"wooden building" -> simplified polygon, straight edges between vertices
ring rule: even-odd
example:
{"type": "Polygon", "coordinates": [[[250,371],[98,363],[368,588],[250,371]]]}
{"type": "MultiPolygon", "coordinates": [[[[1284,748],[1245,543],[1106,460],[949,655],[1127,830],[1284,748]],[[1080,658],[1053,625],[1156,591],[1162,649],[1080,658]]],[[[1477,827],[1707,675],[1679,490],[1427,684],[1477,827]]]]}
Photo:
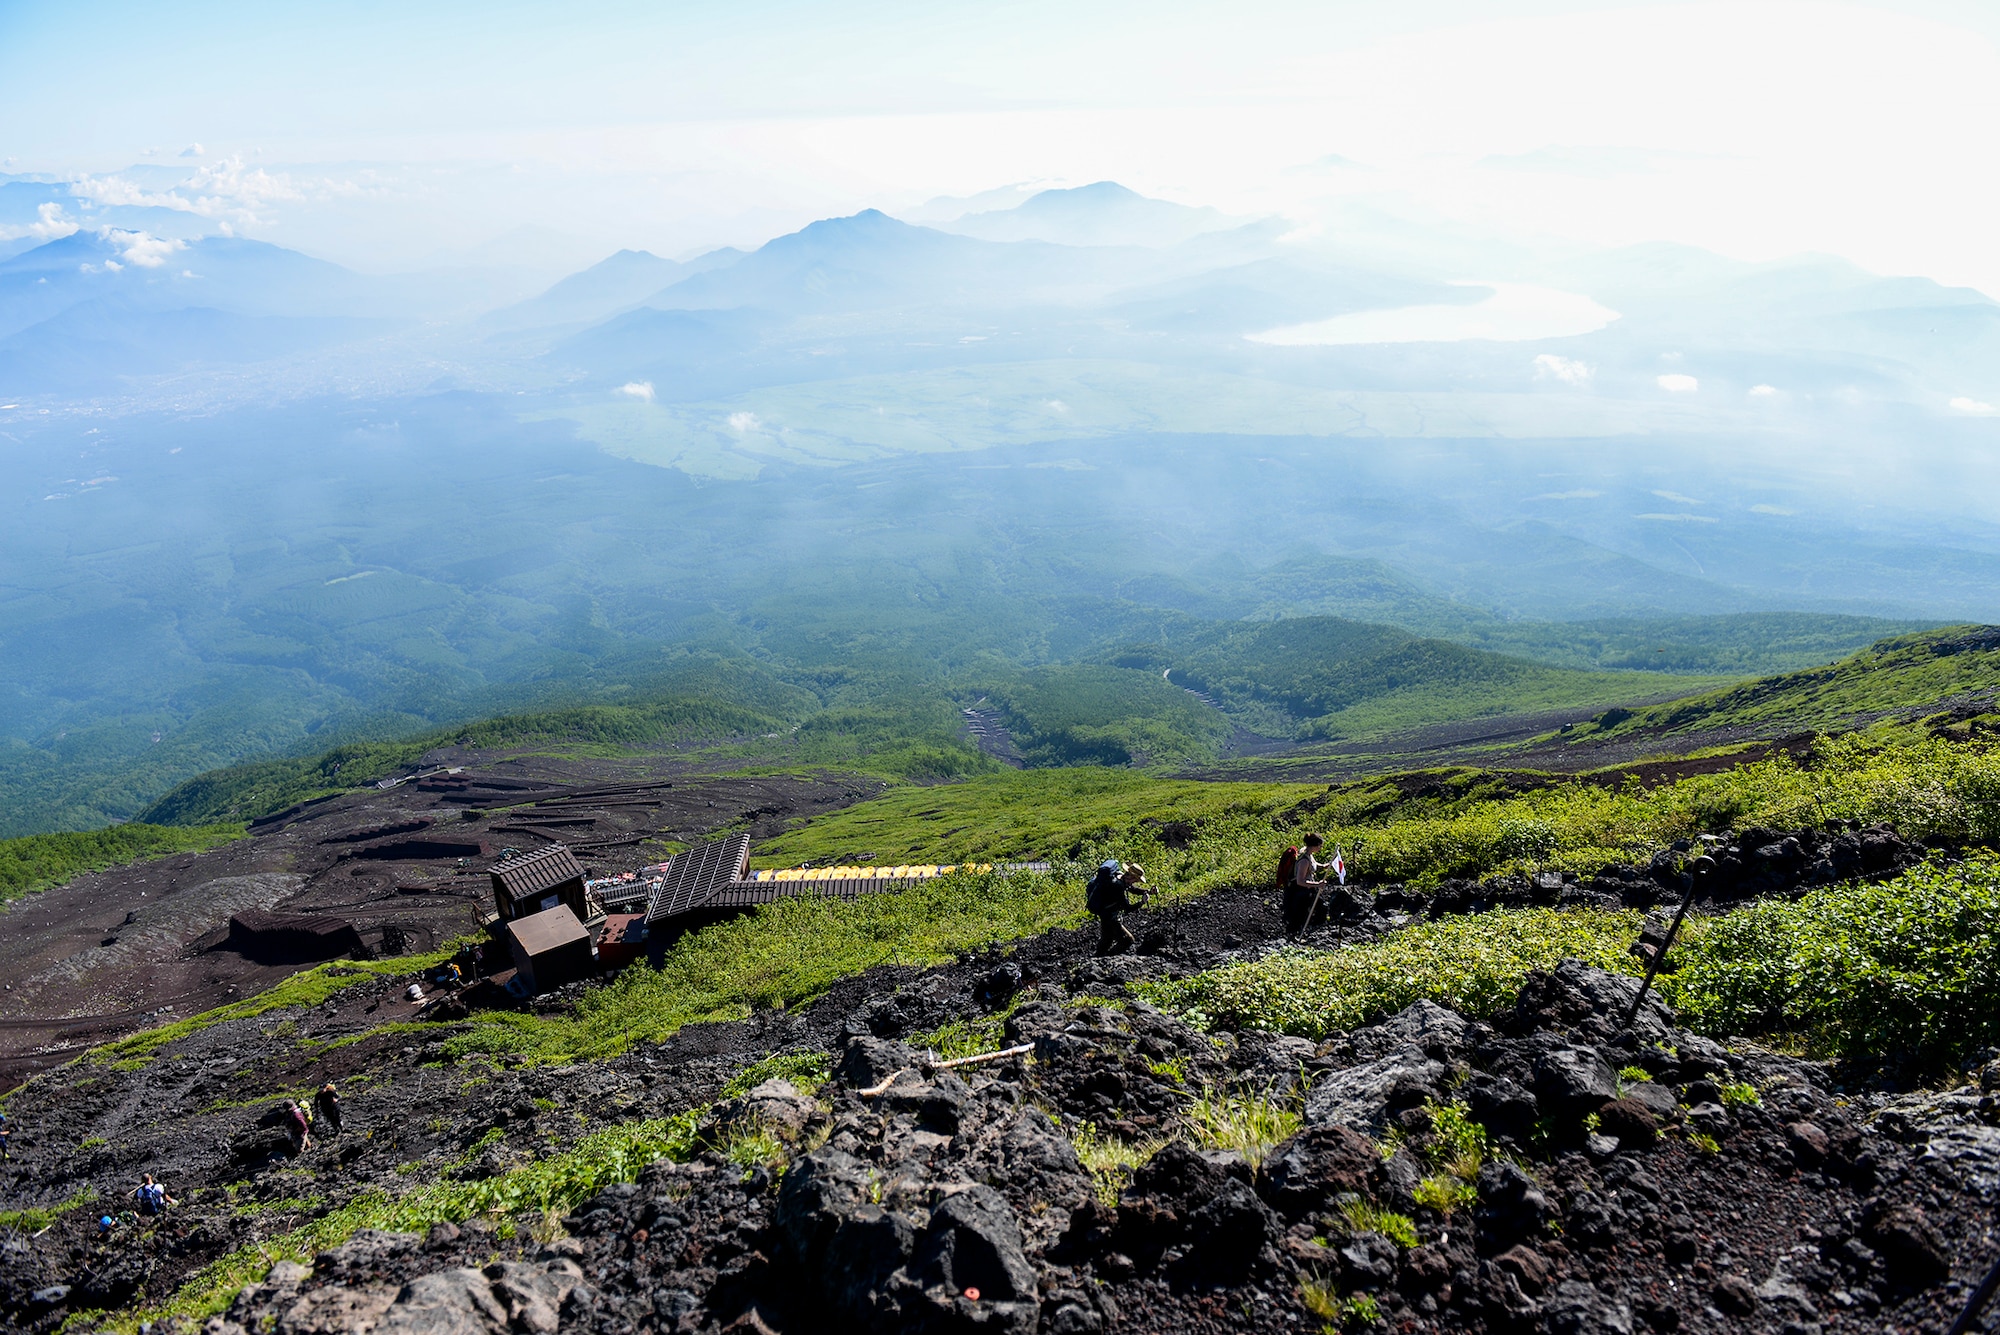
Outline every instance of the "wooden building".
{"type": "Polygon", "coordinates": [[[556,844],[496,866],[490,871],[496,909],[503,923],[564,905],[580,924],[591,917],[586,893],[584,868],[565,845],[556,844]]]}
{"type": "Polygon", "coordinates": [[[591,975],[596,970],[589,931],[565,903],[510,920],[506,928],[517,973],[528,979],[531,991],[546,992],[591,975]]]}

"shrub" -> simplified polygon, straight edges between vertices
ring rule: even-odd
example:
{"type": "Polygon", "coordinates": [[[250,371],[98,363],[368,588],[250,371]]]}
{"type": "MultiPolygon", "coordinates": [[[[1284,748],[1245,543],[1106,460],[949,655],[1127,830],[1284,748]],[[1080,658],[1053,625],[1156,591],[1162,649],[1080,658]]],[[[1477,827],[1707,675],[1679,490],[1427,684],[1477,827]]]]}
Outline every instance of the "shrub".
{"type": "Polygon", "coordinates": [[[1341,1205],[1341,1213],[1350,1228],[1356,1233],[1371,1232],[1379,1233],[1406,1249],[1417,1247],[1420,1241],[1414,1222],[1409,1216],[1383,1208],[1375,1203],[1364,1199],[1354,1199],[1341,1205]]]}
{"type": "Polygon", "coordinates": [[[1471,1183],[1449,1173],[1425,1177],[1413,1191],[1413,1197],[1419,1204],[1448,1216],[1476,1199],[1476,1187],[1471,1183]]]}
{"type": "Polygon", "coordinates": [[[1275,1030],[1315,1039],[1343,1032],[1427,998],[1475,1017],[1492,1014],[1511,1003],[1530,970],[1549,969],[1571,956],[1612,971],[1634,973],[1638,968],[1627,950],[1639,927],[1639,913],[1586,910],[1525,909],[1448,918],[1416,925],[1375,940],[1332,951],[1285,950],[1255,961],[1239,962],[1183,980],[1144,986],[1141,991],[1164,1008],[1202,1014],[1215,1026],[1275,1030]]]}
{"type": "Polygon", "coordinates": [[[768,1080],[776,1078],[787,1080],[802,1094],[811,1097],[831,1076],[831,1059],[827,1054],[818,1052],[794,1052],[773,1054],[754,1063],[724,1084],[721,1093],[724,1098],[738,1097],[768,1080]]]}
{"type": "Polygon", "coordinates": [[[1813,1053],[1887,1061],[1936,1070],[2000,1038],[2000,857],[1983,852],[1956,866],[1927,865],[1883,884],[1846,884],[1813,891],[1797,902],[1763,902],[1698,924],[1681,952],[1681,970],[1663,983],[1662,991],[1691,1026],[1715,1034],[1799,1034],[1813,1053]]]}

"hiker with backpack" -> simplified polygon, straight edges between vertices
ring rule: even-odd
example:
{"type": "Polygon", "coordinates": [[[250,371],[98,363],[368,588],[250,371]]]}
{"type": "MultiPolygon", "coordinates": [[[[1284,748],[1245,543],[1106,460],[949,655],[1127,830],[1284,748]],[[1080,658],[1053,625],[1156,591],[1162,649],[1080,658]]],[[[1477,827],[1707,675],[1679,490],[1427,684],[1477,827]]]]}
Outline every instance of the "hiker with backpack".
{"type": "Polygon", "coordinates": [[[1136,940],[1120,920],[1121,913],[1140,906],[1130,897],[1136,893],[1142,902],[1150,898],[1151,890],[1144,885],[1144,869],[1136,864],[1122,865],[1115,859],[1108,859],[1100,865],[1087,890],[1085,907],[1100,920],[1100,934],[1096,954],[1101,957],[1125,952],[1136,947],[1136,940]]]}
{"type": "Polygon", "coordinates": [[[322,1086],[315,1096],[315,1122],[325,1128],[325,1134],[336,1135],[340,1132],[342,1123],[342,1107],[340,1097],[333,1083],[329,1082],[322,1086]]]}
{"type": "Polygon", "coordinates": [[[137,1202],[139,1215],[158,1216],[170,1205],[177,1205],[178,1201],[169,1194],[164,1186],[158,1183],[151,1174],[145,1174],[141,1184],[130,1194],[137,1202]]]}
{"type": "Polygon", "coordinates": [[[1277,876],[1277,887],[1282,893],[1283,915],[1288,935],[1300,936],[1308,929],[1328,883],[1320,874],[1321,865],[1316,856],[1323,846],[1323,839],[1318,833],[1308,833],[1300,846],[1288,847],[1281,856],[1277,876]]]}
{"type": "Polygon", "coordinates": [[[283,1124],[292,1141],[294,1156],[302,1154],[311,1148],[311,1115],[304,1104],[296,1100],[287,1101],[283,1124]]]}

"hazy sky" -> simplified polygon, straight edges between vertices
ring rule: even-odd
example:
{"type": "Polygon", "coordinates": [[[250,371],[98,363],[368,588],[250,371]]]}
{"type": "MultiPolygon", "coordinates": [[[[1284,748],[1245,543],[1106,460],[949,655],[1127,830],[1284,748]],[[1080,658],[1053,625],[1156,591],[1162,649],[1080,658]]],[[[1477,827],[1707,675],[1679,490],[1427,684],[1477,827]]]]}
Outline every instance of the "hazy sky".
{"type": "Polygon", "coordinates": [[[1870,5],[1748,2],[1668,4],[1233,0],[1229,3],[922,3],[522,4],[19,3],[0,0],[0,172],[61,174],[101,198],[149,198],[265,238],[375,270],[448,260],[522,260],[567,269],[625,244],[676,254],[716,242],[755,243],[811,218],[1030,181],[1118,180],[1149,193],[1239,212],[1285,211],[1308,221],[1357,196],[1502,235],[1551,234],[1607,244],[1673,238],[1753,259],[1823,249],[1885,272],[1918,273],[2000,294],[2000,4],[1936,0],[1870,5]]]}

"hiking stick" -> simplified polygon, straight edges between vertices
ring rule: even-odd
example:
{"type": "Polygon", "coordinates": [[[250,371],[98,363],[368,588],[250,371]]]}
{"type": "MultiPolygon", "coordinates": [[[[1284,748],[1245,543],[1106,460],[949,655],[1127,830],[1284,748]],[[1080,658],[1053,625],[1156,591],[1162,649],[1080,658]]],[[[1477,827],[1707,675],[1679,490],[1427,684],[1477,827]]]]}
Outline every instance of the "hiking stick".
{"type": "Polygon", "coordinates": [[[1301,938],[1309,930],[1313,918],[1316,914],[1325,888],[1325,884],[1323,880],[1319,885],[1300,930],[1301,938]]]}
{"type": "Polygon", "coordinates": [[[1697,894],[1694,882],[1690,877],[1689,886],[1662,943],[1652,956],[1642,980],[1641,986],[1624,1020],[1622,1028],[1631,1029],[1657,974],[1697,894]]]}
{"type": "Polygon", "coordinates": [[[1963,1309],[1948,1331],[1948,1335],[1965,1335],[1973,1329],[1982,1311],[2000,1285],[2000,1260],[1996,1260],[1979,1285],[1968,1299],[1963,1309]]]}

